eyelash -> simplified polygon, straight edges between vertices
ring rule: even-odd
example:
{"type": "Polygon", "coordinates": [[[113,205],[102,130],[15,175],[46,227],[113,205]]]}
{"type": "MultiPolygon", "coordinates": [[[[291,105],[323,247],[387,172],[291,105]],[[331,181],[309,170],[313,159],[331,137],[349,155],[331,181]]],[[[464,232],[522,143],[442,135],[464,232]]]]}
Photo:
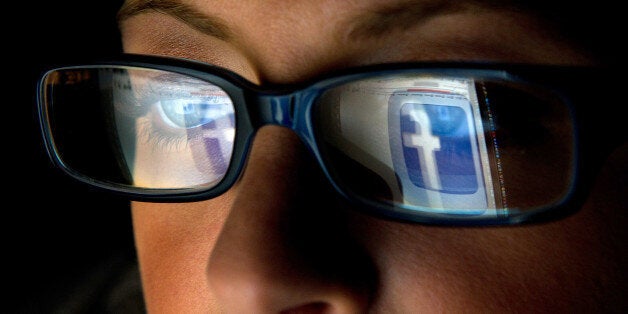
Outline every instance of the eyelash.
{"type": "Polygon", "coordinates": [[[162,111],[160,102],[151,104],[144,117],[138,119],[138,138],[146,143],[151,145],[156,149],[160,150],[177,151],[181,150],[188,146],[193,139],[189,138],[190,135],[194,136],[194,130],[197,127],[187,128],[180,128],[169,126],[168,122],[163,120],[168,119],[162,111]],[[181,131],[185,132],[185,136],[182,136],[181,131]]]}
{"type": "Polygon", "coordinates": [[[163,151],[179,151],[189,144],[187,136],[183,137],[174,130],[164,119],[167,119],[161,108],[160,102],[155,100],[150,86],[142,89],[136,89],[136,94],[128,94],[124,92],[118,94],[120,98],[115,105],[116,111],[131,119],[136,121],[134,128],[138,142],[149,144],[156,150],[163,151]]]}

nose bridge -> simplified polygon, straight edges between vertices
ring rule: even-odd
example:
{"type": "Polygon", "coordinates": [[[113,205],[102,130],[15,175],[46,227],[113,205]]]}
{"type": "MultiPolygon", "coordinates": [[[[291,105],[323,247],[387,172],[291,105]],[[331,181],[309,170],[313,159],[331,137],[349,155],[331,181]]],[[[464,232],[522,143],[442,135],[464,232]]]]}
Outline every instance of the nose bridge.
{"type": "MultiPolygon", "coordinates": [[[[376,280],[370,257],[360,244],[354,240],[348,228],[350,222],[344,212],[344,203],[339,202],[320,174],[316,172],[314,162],[308,158],[307,153],[296,135],[280,128],[262,128],[258,133],[252,146],[248,164],[236,188],[232,190],[233,200],[230,206],[227,218],[220,231],[206,267],[208,282],[220,306],[228,312],[251,313],[363,313],[370,300],[376,280]]],[[[259,116],[268,124],[287,125],[289,117],[288,102],[283,102],[277,101],[260,104],[259,116]]]]}

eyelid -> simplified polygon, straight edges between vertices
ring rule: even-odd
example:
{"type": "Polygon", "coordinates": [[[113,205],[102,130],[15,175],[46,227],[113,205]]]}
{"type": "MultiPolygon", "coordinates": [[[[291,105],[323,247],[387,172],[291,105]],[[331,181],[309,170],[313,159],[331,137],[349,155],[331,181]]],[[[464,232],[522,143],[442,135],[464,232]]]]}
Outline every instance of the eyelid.
{"type": "MultiPolygon", "coordinates": [[[[131,83],[130,88],[124,87],[115,89],[116,100],[115,105],[117,111],[121,112],[130,117],[138,117],[146,114],[153,104],[164,99],[181,98],[182,95],[189,95],[189,92],[181,92],[185,89],[180,88],[182,80],[180,76],[172,74],[164,74],[158,76],[144,79],[138,78],[130,79],[131,83]]],[[[126,74],[123,76],[129,78],[126,74]]]]}
{"type": "Polygon", "coordinates": [[[210,123],[230,115],[234,115],[234,109],[230,97],[223,95],[213,95],[208,97],[188,98],[184,98],[162,99],[155,104],[158,108],[163,120],[167,121],[172,127],[183,128],[189,129],[210,123]]]}

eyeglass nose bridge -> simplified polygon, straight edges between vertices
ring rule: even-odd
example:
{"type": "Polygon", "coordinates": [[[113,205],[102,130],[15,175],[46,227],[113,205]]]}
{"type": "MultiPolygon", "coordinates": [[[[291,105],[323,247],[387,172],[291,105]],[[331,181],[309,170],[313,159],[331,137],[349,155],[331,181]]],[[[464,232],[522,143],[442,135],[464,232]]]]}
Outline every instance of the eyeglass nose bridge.
{"type": "Polygon", "coordinates": [[[349,198],[344,191],[336,182],[332,177],[324,161],[321,153],[315,139],[315,133],[313,123],[312,112],[317,98],[320,94],[322,90],[315,88],[311,88],[299,91],[288,94],[270,94],[256,95],[252,106],[247,107],[254,131],[265,125],[274,125],[287,128],[296,133],[306,148],[311,153],[330,183],[340,195],[349,198]]]}
{"type": "Polygon", "coordinates": [[[273,125],[285,127],[295,132],[323,166],[322,160],[315,141],[313,128],[312,109],[316,99],[321,92],[317,89],[312,88],[295,92],[288,94],[269,94],[257,95],[253,108],[249,106],[249,112],[254,129],[258,129],[265,125],[273,125]]]}
{"type": "Polygon", "coordinates": [[[315,139],[313,122],[311,115],[315,100],[320,93],[318,89],[312,88],[295,92],[288,94],[268,94],[256,95],[252,106],[247,107],[254,131],[265,125],[274,125],[287,128],[295,132],[302,142],[318,162],[323,171],[325,172],[333,185],[335,184],[327,170],[315,139]]]}
{"type": "Polygon", "coordinates": [[[292,129],[294,128],[294,95],[290,94],[286,95],[262,95],[258,97],[255,108],[257,120],[255,124],[258,127],[269,124],[283,126],[292,129]]]}
{"type": "Polygon", "coordinates": [[[266,125],[274,125],[288,128],[297,134],[311,152],[320,160],[320,156],[315,142],[311,116],[311,108],[317,93],[316,91],[306,91],[304,92],[296,92],[288,94],[269,94],[257,95],[253,106],[249,106],[248,110],[254,130],[266,125]]]}

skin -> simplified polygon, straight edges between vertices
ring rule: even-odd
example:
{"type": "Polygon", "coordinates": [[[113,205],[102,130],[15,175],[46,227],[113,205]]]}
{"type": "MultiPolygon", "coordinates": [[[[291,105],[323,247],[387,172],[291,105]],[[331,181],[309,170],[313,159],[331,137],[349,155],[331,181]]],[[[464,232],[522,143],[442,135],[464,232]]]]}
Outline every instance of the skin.
{"type": "MultiPolygon", "coordinates": [[[[618,311],[625,308],[626,275],[622,265],[626,255],[625,207],[620,198],[626,194],[626,145],[609,158],[582,210],[560,221],[526,226],[478,228],[445,228],[390,221],[360,213],[338,197],[298,138],[289,130],[271,126],[260,129],[253,143],[247,165],[238,183],[223,196],[200,202],[180,204],[132,203],[134,230],[146,303],[150,313],[305,313],[528,312],[618,311]]],[[[465,60],[579,64],[596,62],[557,35],[546,31],[540,21],[518,12],[459,2],[453,10],[441,10],[419,18],[433,2],[416,1],[411,10],[394,10],[375,1],[218,1],[182,0],[186,4],[219,22],[221,32],[211,34],[166,13],[147,11],[123,18],[121,28],[125,52],[183,57],[223,66],[258,84],[300,82],[334,69],[368,64],[404,61],[465,60]],[[393,18],[376,17],[379,11],[391,14],[393,18]]]]}

